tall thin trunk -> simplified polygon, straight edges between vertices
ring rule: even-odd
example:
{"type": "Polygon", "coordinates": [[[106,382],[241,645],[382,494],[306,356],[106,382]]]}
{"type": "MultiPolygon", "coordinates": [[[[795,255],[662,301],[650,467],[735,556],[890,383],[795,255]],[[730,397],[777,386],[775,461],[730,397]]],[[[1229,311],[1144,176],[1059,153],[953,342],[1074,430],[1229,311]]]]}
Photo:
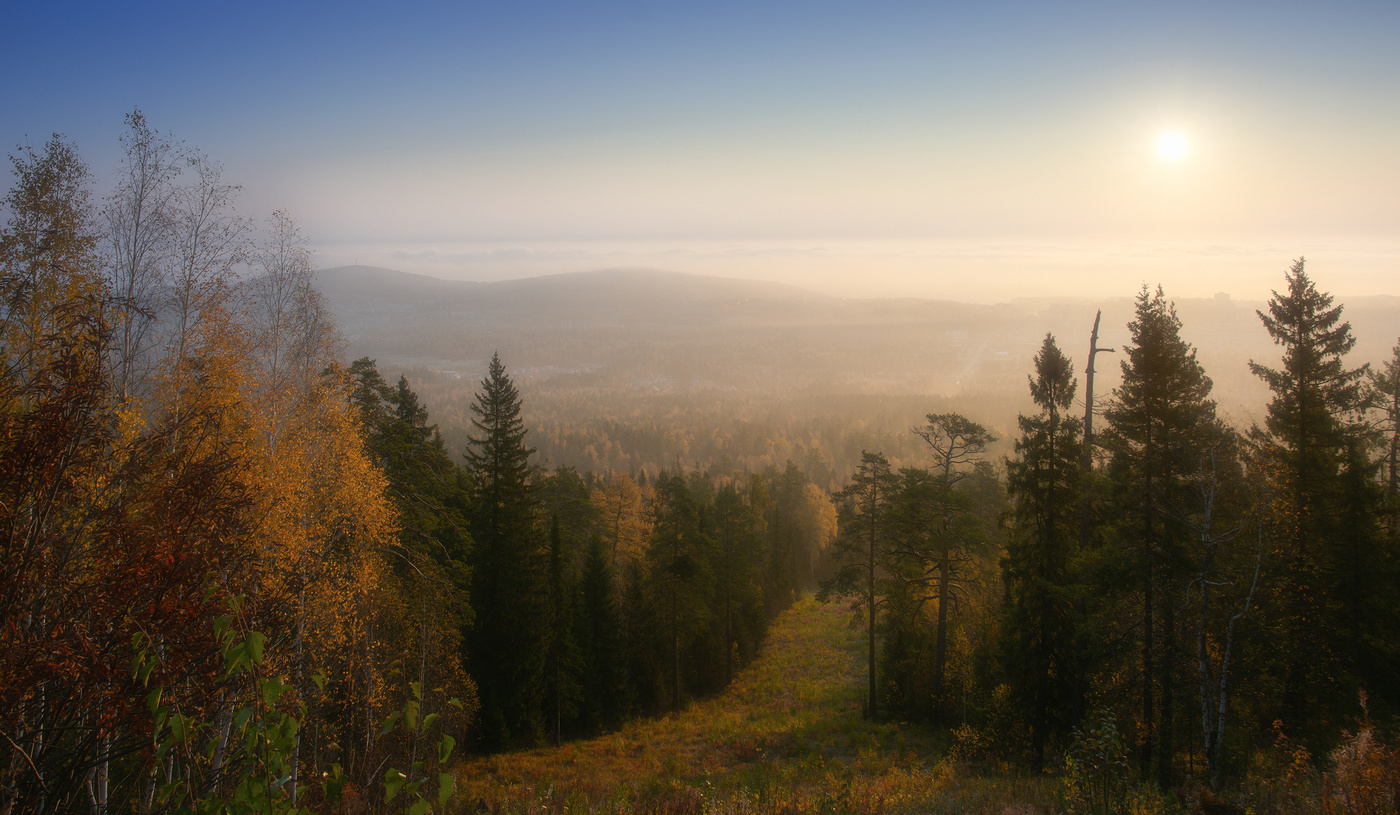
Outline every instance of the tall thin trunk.
{"type": "MultiPolygon", "coordinates": [[[[304,656],[305,604],[305,579],[303,575],[298,596],[298,610],[295,649],[296,666],[294,684],[299,702],[304,700],[305,696],[303,686],[304,656]]],[[[290,796],[293,807],[297,805],[300,762],[301,732],[298,728],[293,740],[291,760],[290,796]]]]}
{"type": "MultiPolygon", "coordinates": [[[[1092,472],[1094,438],[1093,423],[1095,408],[1094,383],[1096,354],[1102,352],[1112,353],[1116,349],[1097,347],[1098,335],[1102,312],[1098,309],[1091,333],[1086,370],[1085,391],[1085,413],[1083,429],[1083,450],[1081,458],[1082,475],[1086,480],[1092,472]]],[[[1071,707],[1072,725],[1078,727],[1084,713],[1085,685],[1084,656],[1085,644],[1079,630],[1081,626],[1077,626],[1073,642],[1073,658],[1072,675],[1073,697],[1071,707]]],[[[1081,552],[1088,551],[1092,542],[1091,496],[1086,488],[1081,493],[1080,511],[1079,547],[1081,552]]],[[[1077,615],[1081,619],[1087,616],[1086,599],[1081,596],[1075,599],[1077,615]]]]}
{"type": "Polygon", "coordinates": [[[1144,555],[1143,645],[1142,650],[1142,719],[1143,735],[1139,760],[1139,776],[1145,782],[1150,776],[1151,764],[1154,751],[1153,738],[1154,697],[1153,686],[1154,682],[1153,653],[1154,605],[1152,527],[1150,513],[1145,522],[1144,555]]]}
{"type": "Polygon", "coordinates": [[[206,795],[213,793],[218,785],[227,753],[228,740],[231,728],[233,713],[233,701],[226,698],[226,691],[220,691],[220,697],[221,703],[216,717],[215,726],[217,737],[214,753],[211,758],[209,776],[205,785],[205,791],[206,795]]]}
{"type": "Polygon", "coordinates": [[[673,712],[678,714],[680,710],[680,695],[681,691],[680,670],[680,655],[678,621],[678,589],[673,585],[671,597],[671,614],[673,646],[673,712]]]}
{"type": "Polygon", "coordinates": [[[111,735],[104,735],[102,739],[100,759],[96,772],[96,788],[95,792],[96,804],[96,815],[107,815],[109,802],[110,755],[111,735]]]}
{"type": "Polygon", "coordinates": [[[1173,785],[1174,711],[1174,672],[1176,660],[1176,650],[1174,618],[1174,605],[1168,596],[1163,603],[1162,614],[1162,653],[1160,662],[1161,692],[1158,737],[1158,785],[1163,790],[1171,789],[1173,785]]]}
{"type": "Polygon", "coordinates": [[[938,596],[938,614],[936,636],[933,692],[936,709],[941,713],[944,705],[944,692],[946,660],[947,626],[950,584],[951,563],[946,550],[939,561],[938,596]]]}
{"type": "Polygon", "coordinates": [[[876,602],[875,598],[877,522],[875,513],[878,505],[878,482],[873,482],[871,488],[871,501],[868,514],[870,521],[869,539],[867,597],[868,623],[868,703],[867,714],[869,719],[874,720],[878,719],[876,683],[876,602]]]}
{"type": "Polygon", "coordinates": [[[726,687],[732,683],[733,675],[735,642],[733,637],[732,616],[732,555],[729,532],[727,526],[729,520],[727,516],[724,520],[726,527],[724,534],[725,568],[725,624],[726,634],[725,647],[726,687]]]}

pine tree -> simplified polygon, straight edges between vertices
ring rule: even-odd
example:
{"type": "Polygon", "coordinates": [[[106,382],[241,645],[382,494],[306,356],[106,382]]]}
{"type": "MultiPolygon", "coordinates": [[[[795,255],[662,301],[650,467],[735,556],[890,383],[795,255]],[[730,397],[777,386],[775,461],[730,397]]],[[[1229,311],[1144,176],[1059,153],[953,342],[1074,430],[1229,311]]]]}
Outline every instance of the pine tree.
{"type": "Polygon", "coordinates": [[[866,619],[868,652],[866,718],[878,719],[878,699],[876,679],[876,640],[877,614],[885,599],[879,585],[886,571],[890,533],[887,528],[890,495],[896,485],[888,461],[883,454],[862,451],[862,463],[839,497],[839,533],[833,548],[833,558],[840,566],[839,571],[821,586],[820,599],[836,596],[853,598],[852,609],[862,612],[866,619]]]}
{"type": "Polygon", "coordinates": [[[1145,285],[1137,298],[1134,321],[1129,324],[1131,341],[1122,364],[1123,379],[1105,413],[1109,426],[1106,440],[1113,454],[1111,469],[1123,556],[1136,567],[1141,595],[1141,719],[1143,723],[1139,771],[1145,781],[1156,758],[1159,786],[1170,788],[1173,756],[1176,671],[1180,660],[1175,610],[1182,605],[1188,564],[1185,545],[1189,532],[1181,517],[1187,501],[1187,475],[1196,472],[1199,430],[1214,417],[1214,404],[1209,397],[1212,383],[1196,360],[1195,350],[1179,336],[1181,322],[1160,287],[1152,294],[1145,285]]]}
{"type": "Polygon", "coordinates": [[[973,510],[972,496],[956,487],[967,474],[966,468],[979,462],[988,444],[996,438],[982,426],[957,413],[928,414],[926,427],[913,431],[925,441],[934,457],[936,466],[930,471],[905,471],[906,490],[902,490],[905,519],[915,519],[920,532],[912,554],[916,556],[919,581],[932,587],[937,608],[932,686],[934,705],[946,710],[945,679],[948,645],[948,623],[956,592],[965,594],[974,550],[984,542],[982,526],[973,510]]]}
{"type": "Polygon", "coordinates": [[[1034,767],[1040,769],[1049,737],[1066,733],[1073,722],[1076,624],[1074,604],[1075,583],[1071,563],[1077,532],[1081,421],[1068,415],[1076,385],[1071,364],[1048,333],[1035,360],[1035,375],[1029,386],[1039,414],[1018,417],[1021,436],[1015,443],[1016,458],[1008,462],[1008,489],[1014,505],[1014,523],[1002,566],[1007,596],[1003,648],[1015,701],[1029,716],[1034,767]]]}
{"type": "Polygon", "coordinates": [[[529,460],[534,451],[526,445],[519,393],[495,354],[472,407],[474,431],[464,458],[475,489],[469,517],[474,544],[472,585],[475,625],[470,638],[468,659],[481,696],[481,736],[487,747],[536,743],[542,733],[544,657],[547,651],[546,610],[543,605],[544,555],[541,537],[536,525],[535,470],[529,460]]]}

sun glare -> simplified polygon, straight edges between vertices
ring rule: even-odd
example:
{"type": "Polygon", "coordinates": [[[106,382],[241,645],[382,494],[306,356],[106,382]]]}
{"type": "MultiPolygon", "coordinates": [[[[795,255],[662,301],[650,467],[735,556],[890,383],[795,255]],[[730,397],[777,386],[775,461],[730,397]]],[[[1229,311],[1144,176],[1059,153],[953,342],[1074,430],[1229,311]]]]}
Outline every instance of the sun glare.
{"type": "Polygon", "coordinates": [[[1160,159],[1174,162],[1180,160],[1187,154],[1188,144],[1183,134],[1178,131],[1169,131],[1162,134],[1156,142],[1156,152],[1160,159]]]}

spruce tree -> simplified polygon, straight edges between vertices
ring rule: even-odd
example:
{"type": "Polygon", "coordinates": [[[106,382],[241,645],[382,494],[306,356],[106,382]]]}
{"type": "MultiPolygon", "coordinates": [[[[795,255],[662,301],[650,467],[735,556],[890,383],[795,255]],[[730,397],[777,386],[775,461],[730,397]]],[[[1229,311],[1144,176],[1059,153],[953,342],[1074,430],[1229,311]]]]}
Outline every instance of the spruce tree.
{"type": "Polygon", "coordinates": [[[1068,415],[1076,387],[1071,364],[1048,333],[1035,360],[1035,375],[1029,386],[1038,414],[1018,417],[1021,436],[1015,443],[1015,458],[1008,462],[1008,490],[1013,502],[1014,522],[1002,566],[1007,596],[1005,610],[1004,653],[1014,700],[1030,720],[1033,767],[1040,769],[1049,737],[1067,733],[1072,722],[1075,663],[1075,634],[1074,579],[1071,563],[1077,532],[1081,420],[1068,415]]]}
{"type": "Polygon", "coordinates": [[[1357,420],[1366,368],[1346,368],[1343,358],[1356,345],[1349,323],[1341,321],[1342,307],[1333,305],[1333,296],[1319,291],[1307,275],[1301,257],[1286,274],[1287,292],[1275,292],[1260,320],[1276,344],[1283,347],[1282,368],[1275,369],[1251,361],[1250,368],[1274,393],[1263,428],[1254,434],[1273,477],[1275,504],[1270,510],[1269,534],[1282,554],[1282,577],[1272,588],[1283,626],[1278,668],[1284,688],[1282,718],[1292,727],[1308,719],[1319,723],[1339,713],[1337,706],[1356,698],[1345,679],[1358,673],[1364,658],[1363,627],[1374,613],[1369,572],[1373,565],[1375,537],[1362,517],[1374,511],[1364,494],[1370,465],[1364,449],[1364,428],[1357,420]]]}
{"type": "Polygon", "coordinates": [[[578,680],[581,659],[575,633],[574,612],[576,602],[573,570],[564,546],[558,516],[551,517],[549,540],[548,571],[546,586],[549,624],[548,647],[545,670],[545,714],[557,745],[561,744],[566,724],[572,722],[577,712],[581,690],[578,680]]]}
{"type": "Polygon", "coordinates": [[[669,667],[664,671],[670,678],[670,699],[672,712],[680,712],[685,685],[682,655],[690,650],[693,639],[708,627],[708,598],[710,587],[708,544],[701,535],[699,509],[683,473],[662,473],[657,477],[652,541],[648,552],[651,601],[664,631],[669,667]]]}
{"type": "Polygon", "coordinates": [[[617,726],[628,709],[627,675],[622,636],[622,624],[616,598],[617,590],[609,556],[602,537],[596,531],[591,535],[580,581],[580,603],[575,625],[582,669],[580,677],[581,688],[580,721],[585,731],[594,733],[617,726]]]}
{"type": "Polygon", "coordinates": [[[1200,429],[1214,417],[1214,404],[1209,396],[1212,384],[1195,358],[1195,350],[1180,337],[1181,321],[1160,287],[1151,293],[1145,285],[1137,298],[1134,320],[1128,326],[1131,338],[1121,365],[1124,377],[1105,413],[1109,425],[1106,441],[1112,452],[1111,473],[1122,556],[1136,574],[1141,608],[1141,718],[1144,730],[1140,738],[1139,771],[1145,781],[1155,757],[1159,786],[1170,788],[1174,742],[1176,673],[1179,661],[1176,609],[1182,605],[1187,567],[1186,539],[1190,533],[1181,517],[1187,502],[1187,475],[1195,473],[1200,429]]]}
{"type": "Polygon", "coordinates": [[[474,431],[464,458],[475,489],[469,517],[474,545],[472,587],[476,619],[467,654],[481,697],[481,737],[487,747],[536,743],[543,731],[543,671],[548,642],[547,608],[544,603],[544,546],[536,522],[535,470],[529,460],[534,451],[526,445],[519,393],[495,354],[472,407],[474,431]]]}
{"type": "Polygon", "coordinates": [[[763,634],[765,619],[761,577],[763,553],[758,534],[754,509],[732,482],[717,490],[712,514],[714,543],[711,553],[713,562],[710,569],[716,580],[712,617],[720,648],[718,654],[723,663],[722,679],[725,686],[732,682],[734,670],[752,657],[763,634]]]}

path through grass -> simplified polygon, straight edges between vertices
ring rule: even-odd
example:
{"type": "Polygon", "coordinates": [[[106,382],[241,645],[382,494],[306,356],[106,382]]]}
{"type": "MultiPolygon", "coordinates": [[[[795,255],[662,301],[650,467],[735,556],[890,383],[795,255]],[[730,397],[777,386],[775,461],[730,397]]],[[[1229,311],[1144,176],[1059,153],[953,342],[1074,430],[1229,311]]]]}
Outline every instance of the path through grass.
{"type": "Polygon", "coordinates": [[[1050,787],[1044,780],[960,778],[926,732],[864,721],[861,716],[865,655],[859,632],[851,628],[846,608],[805,598],[773,623],[764,651],[721,696],[696,703],[677,716],[635,722],[610,735],[566,745],[469,760],[459,768],[460,799],[499,813],[530,815],[559,812],[594,813],[664,812],[668,815],[854,813],[1045,811],[1050,787]]]}

